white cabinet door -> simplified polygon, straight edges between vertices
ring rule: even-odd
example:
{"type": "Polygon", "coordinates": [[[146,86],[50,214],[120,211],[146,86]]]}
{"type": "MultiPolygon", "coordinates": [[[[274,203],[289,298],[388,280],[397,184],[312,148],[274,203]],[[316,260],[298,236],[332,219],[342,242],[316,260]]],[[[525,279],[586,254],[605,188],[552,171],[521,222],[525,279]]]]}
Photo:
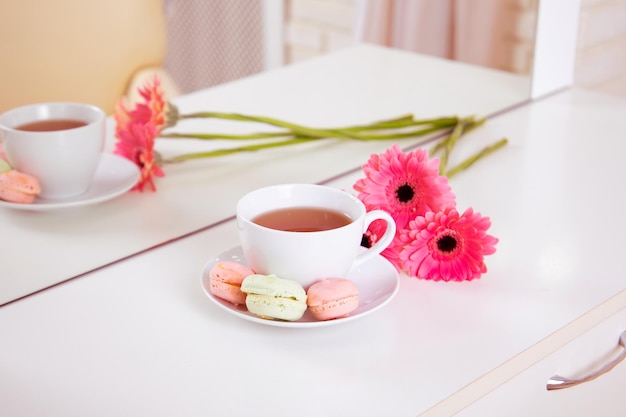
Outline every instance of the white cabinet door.
{"type": "Polygon", "coordinates": [[[590,381],[566,388],[553,390],[547,390],[547,384],[550,378],[556,375],[572,379],[588,376],[610,362],[619,360],[625,348],[619,344],[620,335],[626,331],[626,308],[617,313],[547,357],[457,414],[461,417],[488,417],[493,416],[522,417],[561,417],[626,417],[626,360],[619,363],[611,370],[590,381]]]}

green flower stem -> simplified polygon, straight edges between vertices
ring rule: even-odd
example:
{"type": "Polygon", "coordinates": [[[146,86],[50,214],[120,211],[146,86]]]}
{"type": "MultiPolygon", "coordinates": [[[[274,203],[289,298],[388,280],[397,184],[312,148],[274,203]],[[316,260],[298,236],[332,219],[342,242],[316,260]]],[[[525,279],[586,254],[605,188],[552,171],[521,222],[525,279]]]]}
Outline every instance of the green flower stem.
{"type": "Polygon", "coordinates": [[[432,147],[429,153],[432,157],[435,153],[444,150],[440,162],[440,173],[450,178],[469,167],[479,160],[507,144],[508,140],[504,138],[497,142],[486,147],[482,150],[446,172],[446,168],[449,156],[459,139],[465,134],[485,123],[486,118],[476,120],[472,117],[461,119],[457,117],[446,117],[431,119],[417,120],[410,114],[365,125],[358,125],[339,128],[313,128],[268,117],[218,112],[203,112],[180,115],[178,108],[170,103],[166,127],[174,127],[179,120],[197,118],[213,118],[238,121],[263,123],[287,129],[279,132],[261,132],[246,134],[165,133],[159,136],[165,138],[191,138],[209,140],[217,139],[236,140],[269,139],[286,138],[286,139],[239,147],[180,155],[161,162],[166,163],[181,162],[187,160],[221,156],[235,153],[256,151],[269,148],[288,146],[327,138],[354,139],[365,141],[398,139],[421,136],[438,131],[451,129],[449,135],[432,147]],[[363,132],[385,130],[391,132],[375,134],[368,134],[363,132]],[[406,127],[426,126],[422,129],[406,131],[406,127]],[[404,128],[404,132],[396,132],[392,130],[404,128]]]}
{"type": "Polygon", "coordinates": [[[453,124],[449,126],[434,126],[422,129],[405,132],[397,133],[393,133],[382,135],[360,135],[361,140],[368,141],[388,140],[399,139],[422,136],[431,133],[439,131],[454,126],[453,124]]]}
{"type": "Polygon", "coordinates": [[[454,125],[458,121],[457,117],[440,118],[434,119],[415,120],[412,115],[408,115],[399,118],[375,123],[368,125],[363,125],[341,128],[337,130],[346,131],[355,131],[373,130],[392,129],[415,126],[422,125],[427,125],[429,124],[435,126],[448,127],[454,125]]]}
{"type": "Polygon", "coordinates": [[[178,119],[201,118],[215,118],[238,121],[259,122],[289,129],[293,133],[300,136],[314,137],[318,137],[354,139],[360,139],[358,135],[348,132],[344,132],[333,129],[316,129],[268,117],[260,116],[251,116],[234,113],[208,112],[202,112],[184,115],[180,115],[178,119]]]}
{"type": "MultiPolygon", "coordinates": [[[[225,134],[179,133],[166,133],[161,135],[162,138],[189,138],[210,140],[215,139],[245,140],[274,138],[291,136],[291,139],[270,142],[227,149],[221,149],[212,151],[184,154],[161,162],[166,163],[174,163],[192,159],[196,159],[226,155],[235,153],[255,151],[268,148],[287,146],[326,138],[327,136],[294,135],[294,131],[283,131],[279,132],[257,133],[239,135],[225,134]]],[[[396,134],[380,135],[360,135],[360,140],[384,140],[420,136],[452,126],[458,122],[458,118],[443,118],[418,121],[414,120],[412,115],[408,115],[397,118],[379,122],[369,125],[336,129],[332,131],[367,129],[388,129],[392,127],[404,127],[408,126],[432,124],[433,126],[418,130],[396,134]]],[[[315,130],[321,132],[328,129],[321,130],[315,130]]]]}
{"type": "MultiPolygon", "coordinates": [[[[226,140],[241,140],[266,139],[292,136],[298,132],[290,131],[281,131],[279,132],[256,133],[239,135],[227,134],[184,133],[165,133],[160,135],[161,138],[189,138],[205,140],[225,139],[226,140]]],[[[422,136],[431,133],[453,126],[454,124],[448,125],[437,125],[421,129],[398,133],[391,133],[375,135],[361,134],[353,134],[350,139],[364,141],[371,141],[399,139],[422,136]]],[[[298,135],[304,137],[315,139],[332,138],[347,139],[343,136],[325,136],[298,135]]],[[[344,129],[337,129],[334,131],[344,131],[344,129]]]]}
{"type": "Polygon", "coordinates": [[[484,117],[480,119],[476,120],[472,117],[466,119],[467,123],[465,124],[464,129],[462,135],[464,135],[481,126],[488,120],[484,117]]]}
{"type": "Polygon", "coordinates": [[[466,122],[463,120],[457,123],[452,132],[449,136],[442,141],[443,145],[443,153],[440,159],[439,171],[440,175],[444,175],[446,168],[449,156],[457,141],[460,136],[462,135],[466,122]]]}
{"type": "Polygon", "coordinates": [[[238,135],[232,134],[216,134],[194,133],[163,133],[158,137],[165,138],[189,138],[207,140],[219,139],[232,140],[249,140],[256,139],[275,138],[291,136],[293,132],[287,131],[282,131],[280,132],[256,133],[238,135]]]}
{"type": "MultiPolygon", "coordinates": [[[[463,135],[480,126],[486,122],[486,117],[475,121],[473,116],[462,119],[458,121],[463,123],[463,129],[457,140],[463,135]]],[[[446,147],[447,141],[451,138],[449,136],[444,139],[436,144],[430,149],[429,154],[431,157],[446,147]]]]}
{"type": "Polygon", "coordinates": [[[446,176],[451,179],[453,176],[466,169],[482,158],[492,153],[500,148],[504,146],[508,143],[508,138],[504,138],[484,148],[480,151],[467,159],[448,171],[447,170],[446,176]]]}
{"type": "Polygon", "coordinates": [[[269,142],[260,144],[238,147],[227,149],[220,149],[211,151],[192,153],[180,155],[170,159],[163,160],[162,163],[177,163],[192,159],[197,159],[221,156],[235,153],[257,151],[263,149],[287,146],[319,140],[318,138],[297,137],[283,141],[269,142]]]}
{"type": "MultiPolygon", "coordinates": [[[[459,117],[447,117],[431,119],[415,120],[413,114],[408,114],[402,116],[365,125],[360,125],[329,129],[313,129],[324,131],[354,131],[384,129],[390,129],[420,125],[431,124],[436,125],[444,123],[444,125],[455,124],[459,117]]],[[[276,119],[258,116],[249,116],[235,113],[205,112],[186,114],[181,115],[177,106],[170,102],[168,106],[166,127],[172,127],[176,125],[179,120],[193,118],[218,118],[242,121],[268,123],[274,125],[285,127],[285,125],[299,126],[276,119]]],[[[300,126],[306,129],[311,129],[304,126],[300,126]]]]}
{"type": "Polygon", "coordinates": [[[337,130],[354,131],[384,129],[409,126],[415,122],[411,113],[406,115],[402,116],[391,119],[379,121],[371,124],[363,125],[350,126],[337,129],[337,130]]]}
{"type": "Polygon", "coordinates": [[[412,115],[407,115],[366,125],[361,125],[338,128],[313,128],[262,116],[251,116],[233,113],[203,112],[177,116],[179,119],[198,118],[216,118],[239,121],[260,122],[288,129],[290,132],[274,133],[257,133],[252,136],[238,135],[167,134],[162,137],[192,137],[202,139],[230,138],[235,139],[266,138],[282,136],[292,134],[314,138],[332,138],[366,140],[384,140],[405,138],[424,135],[454,125],[458,122],[458,118],[452,117],[419,120],[415,120],[412,115]],[[366,130],[373,130],[392,129],[419,125],[433,125],[430,128],[396,134],[376,135],[364,135],[359,132],[366,130]]]}

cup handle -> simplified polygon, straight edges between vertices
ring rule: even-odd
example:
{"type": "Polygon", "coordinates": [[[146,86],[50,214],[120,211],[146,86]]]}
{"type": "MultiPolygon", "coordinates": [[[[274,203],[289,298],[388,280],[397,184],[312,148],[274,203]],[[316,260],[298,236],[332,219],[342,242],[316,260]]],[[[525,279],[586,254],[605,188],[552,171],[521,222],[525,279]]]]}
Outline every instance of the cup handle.
{"type": "Polygon", "coordinates": [[[384,220],[387,224],[385,232],[381,238],[372,246],[358,255],[353,265],[355,267],[362,264],[370,259],[374,256],[379,254],[389,246],[395,237],[396,231],[396,225],[395,221],[390,214],[382,210],[373,210],[366,213],[364,223],[364,228],[363,232],[367,231],[370,224],[376,220],[384,220]]]}

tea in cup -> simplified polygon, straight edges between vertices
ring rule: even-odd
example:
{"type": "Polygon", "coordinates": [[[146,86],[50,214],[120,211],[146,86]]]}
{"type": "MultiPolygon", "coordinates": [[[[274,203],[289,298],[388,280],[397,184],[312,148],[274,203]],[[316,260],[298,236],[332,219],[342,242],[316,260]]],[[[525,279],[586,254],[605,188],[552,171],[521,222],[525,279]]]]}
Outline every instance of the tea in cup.
{"type": "Polygon", "coordinates": [[[362,202],[352,195],[339,189],[315,184],[283,184],[258,189],[247,194],[238,201],[236,212],[239,237],[243,253],[250,267],[258,274],[272,274],[299,282],[305,289],[313,283],[324,278],[345,277],[351,269],[364,263],[384,250],[394,238],[396,229],[394,220],[387,212],[380,210],[367,211],[362,202]],[[361,247],[363,234],[375,219],[387,222],[386,233],[369,249],[361,247]]]}
{"type": "Polygon", "coordinates": [[[100,162],[105,140],[105,114],[103,110],[89,104],[62,102],[52,102],[29,105],[12,109],[0,115],[0,136],[8,161],[16,170],[36,177],[41,185],[40,197],[52,199],[64,199],[82,194],[87,190],[100,162]]]}

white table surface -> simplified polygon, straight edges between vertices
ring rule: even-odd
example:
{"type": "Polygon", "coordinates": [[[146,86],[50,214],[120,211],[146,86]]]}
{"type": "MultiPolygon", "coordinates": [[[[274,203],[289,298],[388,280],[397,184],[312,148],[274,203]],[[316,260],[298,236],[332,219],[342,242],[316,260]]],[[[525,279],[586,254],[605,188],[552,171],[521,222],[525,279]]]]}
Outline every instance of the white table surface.
{"type": "MultiPolygon", "coordinates": [[[[159,191],[155,193],[128,193],[117,199],[98,205],[55,212],[37,213],[0,209],[0,305],[26,295],[209,226],[231,216],[237,199],[246,191],[260,186],[287,181],[317,183],[360,166],[370,154],[381,152],[391,144],[384,142],[364,143],[327,141],[270,151],[187,162],[165,167],[167,177],[157,182],[159,191]]],[[[182,112],[209,110],[268,116],[315,126],[336,126],[366,123],[412,113],[419,119],[453,115],[489,115],[524,101],[530,92],[528,79],[507,73],[380,47],[364,45],[178,98],[174,101],[182,112]]],[[[205,132],[248,132],[266,130],[265,126],[218,121],[191,121],[180,125],[178,131],[187,129],[205,132]]],[[[156,149],[165,156],[218,147],[234,146],[233,142],[203,143],[193,140],[158,139],[156,149]]],[[[397,141],[403,147],[411,147],[416,139],[397,141]]]]}
{"type": "MultiPolygon", "coordinates": [[[[200,287],[200,271],[207,260],[238,243],[234,222],[228,221],[0,308],[0,415],[45,416],[242,416],[246,415],[301,416],[382,416],[414,416],[437,408],[439,402],[516,357],[626,288],[622,238],[626,232],[623,161],[626,101],[573,89],[496,117],[459,143],[458,157],[505,135],[512,143],[451,181],[460,209],[470,206],[492,219],[491,233],[500,239],[496,254],[485,258],[490,271],[479,280],[467,283],[430,282],[402,276],[399,293],[388,306],[362,319],[332,327],[308,329],[274,328],[244,321],[219,309],[206,298],[200,287]]],[[[359,171],[331,181],[330,185],[348,189],[360,175],[359,171]]],[[[232,181],[232,188],[240,192],[247,188],[244,177],[232,181]]],[[[139,205],[152,195],[130,195],[139,205]]]]}

